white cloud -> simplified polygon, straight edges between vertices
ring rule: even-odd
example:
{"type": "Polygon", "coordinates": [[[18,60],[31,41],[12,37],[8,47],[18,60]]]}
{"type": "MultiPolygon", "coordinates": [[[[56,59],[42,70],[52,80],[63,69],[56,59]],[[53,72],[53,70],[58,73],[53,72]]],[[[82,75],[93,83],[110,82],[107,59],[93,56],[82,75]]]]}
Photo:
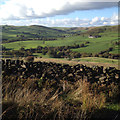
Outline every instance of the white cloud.
{"type": "Polygon", "coordinates": [[[78,10],[85,10],[96,9],[100,9],[110,7],[116,6],[117,4],[117,0],[108,0],[111,2],[108,2],[108,3],[102,0],[84,0],[84,3],[83,0],[7,0],[9,1],[5,1],[5,4],[1,4],[0,9],[0,19],[12,19],[10,20],[17,19],[32,19],[48,17],[58,15],[68,14],[69,13],[78,10]],[[94,3],[96,2],[101,2],[98,4],[94,3]]]}
{"type": "Polygon", "coordinates": [[[116,23],[112,21],[111,20],[110,24],[113,25],[116,23]]]}
{"type": "Polygon", "coordinates": [[[117,25],[118,23],[118,18],[117,14],[112,14],[114,15],[110,18],[102,17],[97,17],[97,16],[94,18],[90,20],[91,19],[80,19],[79,17],[73,18],[72,18],[55,19],[54,17],[54,19],[47,17],[48,18],[37,19],[21,20],[8,20],[10,21],[6,20],[2,21],[0,19],[0,24],[16,25],[41,25],[51,27],[81,27],[96,26],[111,25],[117,25]]]}
{"type": "Polygon", "coordinates": [[[79,21],[79,18],[77,17],[74,19],[77,21],[79,21]]]}
{"type": "Polygon", "coordinates": [[[104,21],[106,19],[103,17],[101,17],[101,21],[104,21]]]}
{"type": "Polygon", "coordinates": [[[90,23],[91,25],[96,24],[99,22],[100,22],[100,18],[98,17],[94,17],[91,21],[90,23]]]}
{"type": "Polygon", "coordinates": [[[110,18],[113,20],[118,20],[118,14],[114,13],[112,17],[110,18]]]}
{"type": "Polygon", "coordinates": [[[103,25],[107,25],[109,23],[107,22],[103,22],[103,25]]]}
{"type": "Polygon", "coordinates": [[[98,21],[99,19],[100,18],[96,17],[92,19],[93,24],[94,23],[98,21]]]}
{"type": "Polygon", "coordinates": [[[50,21],[52,22],[50,23],[55,24],[55,21],[53,20],[50,21]]]}

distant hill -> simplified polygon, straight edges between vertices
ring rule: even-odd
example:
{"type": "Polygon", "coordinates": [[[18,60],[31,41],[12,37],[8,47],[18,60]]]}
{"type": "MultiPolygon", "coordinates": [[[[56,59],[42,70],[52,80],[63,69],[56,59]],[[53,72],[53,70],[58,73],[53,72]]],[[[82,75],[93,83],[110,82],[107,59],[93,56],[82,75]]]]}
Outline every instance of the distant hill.
{"type": "Polygon", "coordinates": [[[43,26],[36,25],[26,26],[13,26],[6,25],[2,26],[2,38],[3,42],[8,41],[24,40],[31,39],[36,39],[34,38],[41,39],[51,39],[62,36],[63,35],[66,33],[65,31],[52,28],[43,26]]]}
{"type": "Polygon", "coordinates": [[[2,28],[2,41],[5,42],[9,42],[28,40],[54,40],[61,37],[66,36],[70,36],[67,34],[70,34],[74,36],[75,35],[83,35],[87,36],[92,35],[100,35],[105,36],[110,34],[108,33],[116,33],[117,35],[118,30],[118,26],[108,26],[92,27],[69,27],[71,28],[65,27],[47,27],[38,25],[24,26],[15,26],[3,25],[2,28]]]}
{"type": "Polygon", "coordinates": [[[68,33],[79,34],[87,31],[93,29],[91,28],[96,28],[94,27],[52,27],[59,30],[63,30],[67,32],[68,33]]]}
{"type": "Polygon", "coordinates": [[[117,25],[115,26],[106,26],[92,27],[68,27],[70,28],[66,27],[54,27],[55,29],[62,30],[66,31],[68,33],[79,34],[83,34],[87,35],[92,34],[92,35],[101,33],[112,32],[118,32],[118,26],[117,25]]]}
{"type": "Polygon", "coordinates": [[[118,28],[120,28],[116,25],[117,26],[106,26],[94,27],[83,33],[83,34],[92,35],[99,35],[100,34],[105,35],[111,32],[114,33],[118,33],[118,28]]]}

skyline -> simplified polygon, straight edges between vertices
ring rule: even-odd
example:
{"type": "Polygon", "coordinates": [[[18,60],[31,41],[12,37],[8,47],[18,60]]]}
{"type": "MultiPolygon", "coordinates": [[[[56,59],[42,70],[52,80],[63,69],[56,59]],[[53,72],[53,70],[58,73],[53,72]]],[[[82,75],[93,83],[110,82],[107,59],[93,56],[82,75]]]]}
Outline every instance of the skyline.
{"type": "Polygon", "coordinates": [[[5,0],[4,2],[0,1],[0,25],[14,25],[18,26],[35,25],[41,25],[51,27],[85,27],[94,26],[113,25],[117,25],[118,23],[118,5],[117,0],[113,0],[116,1],[110,0],[110,2],[98,2],[93,2],[96,0],[85,0],[85,2],[83,2],[80,0],[56,0],[44,0],[44,2],[40,0],[16,0],[18,1],[12,0],[5,0]]]}

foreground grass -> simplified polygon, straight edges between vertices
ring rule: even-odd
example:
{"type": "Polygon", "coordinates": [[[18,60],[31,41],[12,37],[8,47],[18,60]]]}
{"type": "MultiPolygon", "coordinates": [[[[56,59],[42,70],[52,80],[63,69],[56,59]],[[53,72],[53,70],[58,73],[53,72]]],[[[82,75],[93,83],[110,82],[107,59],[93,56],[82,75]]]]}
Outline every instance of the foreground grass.
{"type": "MultiPolygon", "coordinates": [[[[10,77],[6,76],[3,80],[3,112],[2,117],[3,115],[3,120],[11,120],[15,119],[20,120],[22,119],[27,120],[67,120],[86,120],[88,119],[97,120],[98,114],[100,114],[104,116],[101,117],[107,118],[111,117],[108,111],[114,113],[115,111],[119,111],[114,104],[112,104],[107,107],[105,106],[107,105],[106,101],[116,95],[114,91],[113,90],[110,96],[107,96],[108,93],[112,91],[111,90],[112,89],[117,87],[114,85],[109,85],[112,86],[105,89],[107,90],[103,91],[102,88],[103,86],[92,87],[91,84],[84,79],[83,81],[80,80],[73,83],[71,83],[67,81],[65,81],[65,86],[61,87],[60,88],[60,84],[64,83],[64,81],[62,81],[58,84],[57,82],[55,87],[47,81],[43,84],[41,84],[39,79],[22,79],[10,76],[10,77]],[[107,94],[104,93],[108,90],[110,90],[110,91],[106,92],[107,94]],[[114,112],[113,112],[113,108],[115,108],[114,112]],[[103,114],[104,111],[104,115],[103,114]]],[[[114,114],[112,117],[115,118],[114,114]]],[[[55,81],[52,83],[55,84],[55,81]]]]}

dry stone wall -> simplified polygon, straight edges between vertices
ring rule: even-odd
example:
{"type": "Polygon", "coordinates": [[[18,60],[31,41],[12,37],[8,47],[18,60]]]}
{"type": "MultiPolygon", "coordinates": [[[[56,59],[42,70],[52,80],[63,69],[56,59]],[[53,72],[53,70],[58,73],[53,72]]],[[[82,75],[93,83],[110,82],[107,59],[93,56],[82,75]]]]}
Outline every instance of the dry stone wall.
{"type": "Polygon", "coordinates": [[[85,65],[79,64],[72,66],[71,66],[67,64],[62,64],[50,62],[49,63],[45,62],[25,62],[21,60],[17,60],[5,59],[7,60],[2,60],[2,77],[9,76],[15,76],[19,78],[39,78],[45,81],[46,80],[55,80],[59,82],[61,80],[65,80],[73,82],[81,79],[81,80],[86,78],[86,80],[92,83],[97,82],[95,83],[102,84],[109,84],[114,81],[115,82],[119,82],[120,80],[120,71],[113,67],[105,68],[102,66],[97,66],[89,67],[85,65]]]}

